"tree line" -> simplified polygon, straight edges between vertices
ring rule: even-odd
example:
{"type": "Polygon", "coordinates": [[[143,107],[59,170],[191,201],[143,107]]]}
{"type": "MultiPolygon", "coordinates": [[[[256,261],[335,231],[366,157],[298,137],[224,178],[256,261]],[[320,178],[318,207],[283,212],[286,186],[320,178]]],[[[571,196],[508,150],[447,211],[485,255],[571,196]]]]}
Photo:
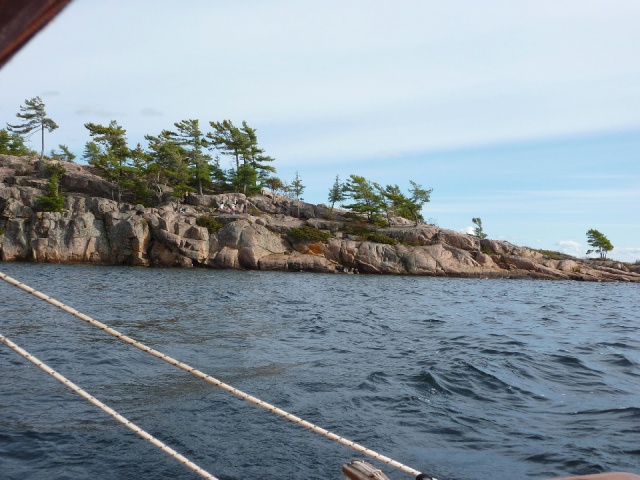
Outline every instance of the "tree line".
{"type": "MultiPolygon", "coordinates": [[[[125,196],[143,204],[157,203],[168,193],[181,198],[185,193],[212,194],[230,192],[241,192],[249,195],[257,193],[264,187],[272,186],[288,192],[289,186],[273,175],[277,172],[272,163],[275,159],[267,155],[259,145],[255,129],[243,121],[241,126],[234,125],[231,120],[209,122],[212,131],[203,133],[198,120],[187,119],[174,123],[173,130],[163,130],[157,135],[145,135],[146,149],[139,144],[130,149],[126,135],[126,130],[115,121],[105,125],[90,122],[84,125],[92,139],[85,144],[82,159],[97,169],[98,173],[114,185],[114,198],[121,200],[125,196]],[[232,158],[232,168],[226,169],[221,167],[219,154],[232,158]]],[[[26,155],[35,153],[25,145],[25,141],[38,133],[41,139],[40,161],[45,159],[45,134],[59,127],[47,114],[44,102],[38,97],[26,101],[16,116],[22,121],[17,124],[7,124],[7,128],[0,130],[0,153],[15,155],[26,155]]],[[[65,161],[74,161],[75,157],[65,145],[59,145],[60,151],[52,150],[48,158],[65,161]]]]}
{"type": "Polygon", "coordinates": [[[425,189],[414,181],[410,181],[411,186],[407,193],[403,193],[398,185],[383,185],[368,180],[362,176],[352,174],[343,184],[337,175],[333,185],[329,191],[328,198],[331,212],[336,202],[349,201],[340,205],[353,212],[365,215],[369,222],[374,223],[386,222],[390,226],[392,217],[401,217],[414,221],[415,226],[424,221],[421,211],[424,204],[429,202],[432,189],[425,189]]]}
{"type": "Polygon", "coordinates": [[[115,196],[120,201],[124,193],[134,196],[135,200],[142,203],[158,203],[168,191],[174,196],[181,197],[187,192],[195,192],[201,195],[231,192],[239,192],[249,195],[259,192],[277,170],[269,163],[275,161],[258,146],[256,131],[245,122],[238,128],[229,120],[218,122],[209,122],[213,130],[207,133],[203,133],[198,120],[189,119],[174,123],[175,130],[162,130],[158,135],[145,135],[148,146],[144,150],[139,143],[135,148],[129,148],[126,137],[126,130],[113,120],[107,125],[91,123],[84,124],[92,139],[85,146],[83,157],[89,164],[97,168],[101,175],[116,187],[115,196]],[[209,151],[215,151],[222,155],[230,156],[233,160],[233,166],[226,170],[221,167],[219,155],[212,156],[209,151]]]}
{"type": "MultiPolygon", "coordinates": [[[[238,192],[250,195],[260,193],[263,188],[300,200],[305,187],[298,172],[289,184],[275,176],[274,158],[268,155],[259,145],[256,130],[243,121],[238,127],[231,120],[209,121],[210,132],[203,132],[198,119],[187,119],[175,123],[172,130],[162,130],[158,135],[145,135],[147,147],[138,144],[133,148],[129,147],[125,129],[114,120],[107,125],[88,123],[84,125],[91,139],[85,145],[82,158],[114,186],[113,198],[120,201],[125,197],[139,203],[150,205],[159,203],[167,194],[180,198],[188,192],[211,194],[238,192]],[[221,166],[220,155],[231,159],[231,168],[225,169],[221,166]]],[[[418,222],[423,221],[420,211],[423,205],[430,200],[431,189],[426,190],[412,180],[408,195],[404,194],[397,185],[382,185],[352,174],[346,182],[340,183],[338,176],[328,195],[332,212],[336,202],[351,201],[340,206],[363,215],[372,223],[389,222],[392,216],[400,216],[418,222]]],[[[16,155],[35,154],[25,144],[25,140],[39,133],[41,141],[40,160],[45,160],[45,132],[50,132],[59,127],[47,114],[44,103],[38,96],[25,102],[17,116],[22,122],[0,130],[0,153],[16,155]]],[[[51,150],[49,159],[74,162],[75,157],[65,145],[59,145],[59,151],[51,150]]],[[[59,169],[49,169],[49,174],[58,178],[63,173],[59,169]]],[[[51,187],[59,195],[57,183],[51,187]]]]}
{"type": "MultiPolygon", "coordinates": [[[[231,120],[209,121],[211,131],[204,134],[197,119],[188,119],[174,123],[174,130],[163,130],[157,135],[144,135],[148,145],[144,150],[139,143],[134,149],[128,146],[125,129],[113,120],[107,125],[85,123],[91,140],[86,143],[82,158],[98,170],[100,175],[114,185],[114,197],[121,201],[125,193],[136,202],[148,205],[160,203],[167,193],[179,198],[188,193],[209,194],[240,192],[249,195],[260,193],[263,188],[300,200],[305,187],[297,171],[291,183],[285,183],[275,175],[274,158],[265,154],[258,144],[256,130],[243,121],[239,128],[231,120]],[[219,155],[231,157],[233,166],[226,170],[221,167],[219,155]]],[[[382,185],[353,174],[343,183],[337,175],[328,193],[331,215],[336,203],[354,213],[364,215],[370,223],[391,225],[391,217],[402,217],[413,221],[417,225],[424,220],[421,213],[422,207],[429,202],[433,189],[426,189],[412,180],[406,194],[396,185],[382,185]]],[[[24,142],[39,133],[41,149],[39,155],[41,163],[45,160],[45,133],[57,129],[58,125],[47,115],[44,102],[38,97],[26,100],[16,115],[22,122],[0,130],[0,154],[20,156],[38,155],[24,142]]],[[[64,200],[59,188],[59,181],[65,170],[63,166],[49,163],[43,169],[48,178],[48,194],[39,198],[39,208],[48,211],[62,211],[64,200]]],[[[603,260],[614,247],[605,235],[593,228],[587,232],[587,242],[592,247],[587,254],[596,252],[603,260]]],[[[66,145],[59,145],[59,151],[51,150],[48,158],[72,163],[76,157],[66,145]]],[[[475,216],[472,221],[475,225],[473,235],[480,239],[486,238],[481,219],[475,216]]]]}

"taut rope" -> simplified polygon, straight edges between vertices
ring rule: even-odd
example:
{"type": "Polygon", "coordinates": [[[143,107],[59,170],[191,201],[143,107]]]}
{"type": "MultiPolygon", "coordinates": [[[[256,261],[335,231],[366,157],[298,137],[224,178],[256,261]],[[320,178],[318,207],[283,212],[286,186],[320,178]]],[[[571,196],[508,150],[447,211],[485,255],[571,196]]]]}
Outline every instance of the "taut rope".
{"type": "Polygon", "coordinates": [[[5,344],[8,347],[56,379],[74,392],[78,394],[103,411],[110,415],[142,438],[148,441],[202,477],[211,480],[218,480],[218,479],[191,461],[145,431],[108,406],[97,399],[62,375],[57,372],[1,334],[0,335],[0,342],[5,344]]]}
{"type": "Polygon", "coordinates": [[[410,467],[320,427],[313,424],[283,410],[235,388],[182,362],[151,348],[84,314],[0,272],[0,278],[8,283],[17,287],[26,292],[51,304],[91,325],[103,330],[118,339],[189,373],[238,397],[323,436],[400,470],[411,475],[424,479],[437,480],[410,467]]]}

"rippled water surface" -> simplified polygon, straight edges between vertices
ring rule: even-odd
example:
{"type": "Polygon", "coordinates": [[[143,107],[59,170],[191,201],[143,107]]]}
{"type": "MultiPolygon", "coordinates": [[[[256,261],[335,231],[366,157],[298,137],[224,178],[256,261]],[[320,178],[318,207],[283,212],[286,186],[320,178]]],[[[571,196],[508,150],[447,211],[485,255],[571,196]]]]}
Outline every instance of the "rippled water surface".
{"type": "MultiPolygon", "coordinates": [[[[486,479],[540,478],[614,470],[640,471],[640,289],[639,285],[252,272],[118,268],[0,263],[0,270],[159,350],[295,414],[440,479],[486,479]]],[[[265,412],[149,356],[7,284],[0,281],[0,332],[95,396],[221,479],[341,479],[340,465],[361,455],[265,412]]],[[[0,343],[0,479],[189,479],[197,477],[0,343]]],[[[412,478],[406,474],[373,462],[394,479],[412,478]]]]}

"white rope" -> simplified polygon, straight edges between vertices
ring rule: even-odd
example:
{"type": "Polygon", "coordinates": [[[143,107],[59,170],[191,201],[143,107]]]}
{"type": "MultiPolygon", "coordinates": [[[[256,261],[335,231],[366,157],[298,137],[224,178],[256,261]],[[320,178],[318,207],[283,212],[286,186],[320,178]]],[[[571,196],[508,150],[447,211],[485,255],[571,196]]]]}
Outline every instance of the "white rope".
{"type": "MultiPolygon", "coordinates": [[[[149,347],[88,316],[14,279],[0,272],[0,278],[24,291],[29,293],[100,329],[122,341],[187,372],[240,398],[325,437],[391,466],[411,475],[418,476],[421,472],[381,454],[311,423],[233,387],[186,364],[149,347]]],[[[435,478],[424,476],[420,478],[436,480],[435,478]]]]}
{"type": "Polygon", "coordinates": [[[211,480],[216,480],[218,479],[194,463],[145,431],[121,415],[57,372],[1,334],[0,335],[0,341],[17,353],[63,384],[74,392],[78,394],[103,411],[110,415],[142,438],[148,441],[202,477],[211,480]]]}

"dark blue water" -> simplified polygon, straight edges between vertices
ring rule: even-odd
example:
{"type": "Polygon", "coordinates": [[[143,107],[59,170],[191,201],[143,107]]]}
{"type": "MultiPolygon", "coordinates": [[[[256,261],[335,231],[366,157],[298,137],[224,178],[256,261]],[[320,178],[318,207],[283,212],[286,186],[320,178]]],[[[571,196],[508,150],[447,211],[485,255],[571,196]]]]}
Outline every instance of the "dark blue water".
{"type": "MultiPolygon", "coordinates": [[[[0,263],[3,272],[53,296],[143,342],[243,390],[408,465],[443,479],[494,479],[539,478],[615,470],[640,471],[640,289],[637,285],[522,281],[90,267],[0,263]]],[[[0,332],[154,435],[221,479],[341,479],[340,465],[362,456],[244,402],[137,350],[7,284],[0,281],[0,332]]],[[[178,464],[4,346],[0,344],[0,479],[193,479],[200,478],[178,464]]],[[[393,479],[412,478],[387,466],[381,467],[393,479]]]]}

